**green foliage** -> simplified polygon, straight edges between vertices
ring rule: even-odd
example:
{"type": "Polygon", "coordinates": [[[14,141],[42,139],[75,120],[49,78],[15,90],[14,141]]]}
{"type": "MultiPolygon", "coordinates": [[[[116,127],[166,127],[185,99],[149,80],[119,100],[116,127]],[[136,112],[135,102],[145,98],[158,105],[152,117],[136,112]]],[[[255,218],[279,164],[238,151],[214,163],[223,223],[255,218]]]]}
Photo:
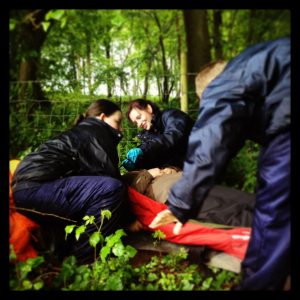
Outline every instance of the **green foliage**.
{"type": "MultiPolygon", "coordinates": [[[[78,265],[75,256],[66,257],[59,271],[51,271],[45,264],[45,259],[41,256],[34,258],[30,258],[24,262],[19,262],[11,265],[10,272],[10,286],[11,290],[38,290],[42,289],[49,290],[78,291],[113,290],[203,290],[218,290],[229,289],[239,281],[233,273],[219,270],[215,268],[207,278],[198,265],[188,263],[188,253],[184,248],[180,248],[178,252],[172,252],[163,256],[153,256],[148,263],[142,264],[137,267],[132,267],[131,260],[136,255],[137,250],[129,245],[124,245],[121,238],[126,235],[121,228],[101,241],[101,227],[97,228],[93,216],[84,216],[85,225],[79,226],[70,225],[65,228],[66,236],[81,228],[79,235],[83,233],[87,225],[95,225],[97,230],[90,236],[90,245],[95,248],[99,242],[103,242],[99,255],[91,265],[78,265]]],[[[13,262],[16,258],[12,247],[10,247],[10,261],[13,262]]],[[[106,211],[101,212],[102,217],[110,218],[110,214],[106,211]]],[[[162,239],[163,235],[157,231],[156,238],[162,239]]]]}
{"type": "Polygon", "coordinates": [[[166,235],[160,230],[157,230],[152,233],[152,238],[153,236],[154,241],[153,243],[155,247],[160,243],[160,241],[165,239],[166,235]]]}
{"type": "Polygon", "coordinates": [[[222,184],[233,187],[251,193],[255,193],[257,180],[256,181],[257,165],[257,160],[259,152],[259,145],[251,141],[247,141],[244,146],[234,159],[230,162],[222,179],[222,184]]]}

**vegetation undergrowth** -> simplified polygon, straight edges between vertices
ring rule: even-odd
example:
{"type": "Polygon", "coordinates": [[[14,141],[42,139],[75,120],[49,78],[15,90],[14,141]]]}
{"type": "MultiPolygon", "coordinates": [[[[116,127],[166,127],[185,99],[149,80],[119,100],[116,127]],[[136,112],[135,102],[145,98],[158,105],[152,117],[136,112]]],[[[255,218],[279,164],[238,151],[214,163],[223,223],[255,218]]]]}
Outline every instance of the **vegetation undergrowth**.
{"type": "MultiPolygon", "coordinates": [[[[124,290],[166,290],[171,291],[178,290],[229,290],[238,284],[239,276],[234,273],[213,267],[208,267],[204,270],[200,265],[189,263],[187,251],[183,248],[169,254],[152,256],[149,262],[143,263],[136,266],[132,263],[137,252],[135,248],[122,242],[122,237],[126,235],[125,231],[121,229],[104,238],[101,233],[102,222],[99,227],[95,224],[93,216],[85,216],[83,226],[70,225],[65,228],[66,237],[74,232],[77,241],[81,234],[85,234],[86,226],[90,224],[95,225],[96,230],[89,238],[90,246],[95,249],[94,263],[84,265],[78,264],[75,256],[68,256],[59,268],[47,263],[47,259],[43,256],[28,259],[24,262],[14,263],[16,257],[12,247],[10,249],[10,290],[58,290],[69,291],[124,290]],[[97,253],[97,244],[102,245],[97,253]]],[[[156,244],[165,238],[163,232],[157,231],[152,235],[156,244]]],[[[101,211],[102,220],[110,218],[111,214],[108,210],[101,211]]]]}

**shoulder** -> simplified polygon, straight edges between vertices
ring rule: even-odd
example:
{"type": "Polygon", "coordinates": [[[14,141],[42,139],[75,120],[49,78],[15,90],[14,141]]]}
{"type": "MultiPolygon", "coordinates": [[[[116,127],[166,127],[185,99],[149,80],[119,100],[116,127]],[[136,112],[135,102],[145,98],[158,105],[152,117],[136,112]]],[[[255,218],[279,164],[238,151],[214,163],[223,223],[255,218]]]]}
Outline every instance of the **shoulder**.
{"type": "Polygon", "coordinates": [[[188,115],[182,111],[178,109],[167,109],[162,112],[162,118],[177,117],[188,117],[188,115]]]}

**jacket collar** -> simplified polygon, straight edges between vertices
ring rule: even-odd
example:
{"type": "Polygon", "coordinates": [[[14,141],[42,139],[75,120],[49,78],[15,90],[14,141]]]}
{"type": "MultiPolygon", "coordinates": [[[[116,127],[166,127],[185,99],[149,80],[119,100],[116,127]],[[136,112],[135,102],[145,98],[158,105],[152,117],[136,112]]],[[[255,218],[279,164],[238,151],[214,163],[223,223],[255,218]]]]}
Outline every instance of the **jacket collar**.
{"type": "Polygon", "coordinates": [[[159,110],[155,112],[151,121],[152,126],[151,127],[149,131],[155,133],[160,130],[161,124],[161,120],[162,112],[159,110]]]}
{"type": "Polygon", "coordinates": [[[92,124],[96,124],[94,125],[99,126],[102,128],[106,129],[110,134],[115,143],[118,144],[123,137],[123,134],[119,131],[109,125],[105,122],[95,117],[87,117],[89,118],[85,118],[82,122],[86,122],[92,124]]]}

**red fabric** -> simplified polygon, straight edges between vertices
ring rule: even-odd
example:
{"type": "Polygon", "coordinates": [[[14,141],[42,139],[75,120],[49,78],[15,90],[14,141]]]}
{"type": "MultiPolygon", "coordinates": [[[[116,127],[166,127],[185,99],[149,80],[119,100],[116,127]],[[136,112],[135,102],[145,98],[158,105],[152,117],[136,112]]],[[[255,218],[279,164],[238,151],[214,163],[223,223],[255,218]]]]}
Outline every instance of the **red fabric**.
{"type": "Polygon", "coordinates": [[[9,244],[13,245],[16,256],[16,261],[24,261],[29,258],[33,258],[37,256],[37,252],[33,247],[31,243],[31,232],[40,226],[34,222],[30,219],[23,215],[17,212],[14,207],[14,203],[13,196],[11,188],[11,183],[12,175],[14,170],[10,170],[9,177],[9,203],[10,207],[9,216],[9,244]]]}
{"type": "Polygon", "coordinates": [[[155,229],[155,230],[148,227],[156,215],[161,211],[167,209],[167,205],[155,201],[129,187],[128,191],[132,209],[139,221],[144,225],[144,229],[153,231],[160,230],[166,235],[166,240],[175,243],[189,245],[202,245],[210,247],[217,250],[222,251],[239,258],[244,259],[250,237],[251,229],[249,228],[240,227],[232,229],[223,229],[213,228],[189,222],[183,225],[182,229],[178,235],[173,235],[173,230],[174,224],[163,225],[155,229]]]}

